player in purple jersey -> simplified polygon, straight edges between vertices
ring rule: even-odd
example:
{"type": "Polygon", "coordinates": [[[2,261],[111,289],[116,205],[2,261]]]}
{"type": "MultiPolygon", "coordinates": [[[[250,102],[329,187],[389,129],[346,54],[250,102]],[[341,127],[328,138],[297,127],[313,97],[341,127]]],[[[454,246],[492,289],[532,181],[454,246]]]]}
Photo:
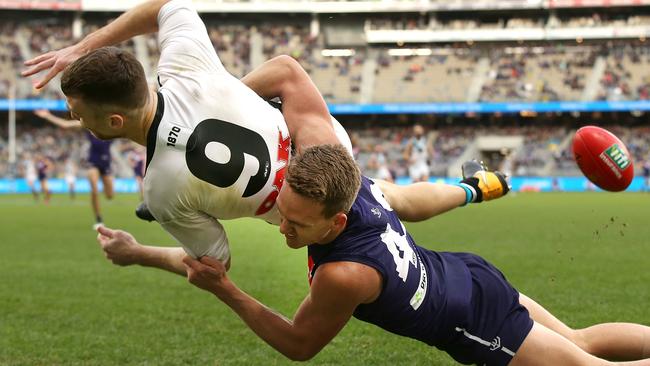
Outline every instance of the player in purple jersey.
{"type": "MultiPolygon", "coordinates": [[[[111,170],[111,147],[112,141],[101,140],[86,130],[87,137],[90,144],[86,160],[88,170],[87,172],[91,190],[91,203],[93,212],[95,219],[94,229],[103,224],[99,196],[99,189],[98,185],[100,178],[103,184],[103,191],[106,199],[112,199],[114,195],[113,184],[113,178],[111,170]]],[[[69,120],[55,116],[47,110],[36,110],[35,114],[49,122],[59,127],[66,129],[81,129],[82,126],[79,120],[69,120]]]]}
{"type": "Polygon", "coordinates": [[[40,153],[36,155],[35,166],[37,174],[41,189],[44,195],[44,203],[49,204],[51,193],[49,189],[47,180],[50,173],[53,169],[53,163],[48,157],[40,153]]]}
{"type": "Polygon", "coordinates": [[[145,149],[143,147],[134,144],[133,146],[129,147],[128,152],[128,160],[130,165],[133,170],[134,177],[136,180],[141,201],[144,201],[143,190],[143,180],[145,171],[146,153],[145,149]]]}
{"type": "Polygon", "coordinates": [[[602,324],[580,330],[571,330],[538,304],[513,288],[500,271],[480,257],[467,253],[436,252],[417,246],[397,216],[424,217],[428,206],[435,205],[427,199],[425,185],[400,186],[375,182],[361,176],[354,161],[340,146],[324,145],[307,149],[290,163],[284,185],[276,202],[282,217],[281,230],[290,248],[308,247],[311,290],[292,319],[288,320],[240,290],[228,277],[222,263],[209,257],[198,259],[184,257],[190,282],[212,293],[234,310],[259,337],[292,360],[309,360],[330,342],[352,317],[375,324],[393,333],[416,339],[445,351],[460,363],[486,365],[650,365],[650,342],[650,327],[635,324],[617,323],[602,324]],[[612,363],[602,358],[639,361],[612,363]]]}

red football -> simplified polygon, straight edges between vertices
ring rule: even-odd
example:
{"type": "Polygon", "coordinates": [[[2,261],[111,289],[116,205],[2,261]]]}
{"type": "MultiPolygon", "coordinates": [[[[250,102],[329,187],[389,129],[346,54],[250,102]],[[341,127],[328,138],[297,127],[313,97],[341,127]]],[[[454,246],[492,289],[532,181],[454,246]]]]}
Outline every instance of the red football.
{"type": "Polygon", "coordinates": [[[578,130],[574,138],[572,147],[575,161],[583,173],[589,180],[602,189],[609,191],[623,191],[628,187],[634,176],[632,157],[623,142],[613,134],[605,129],[594,126],[585,126],[578,130]]]}

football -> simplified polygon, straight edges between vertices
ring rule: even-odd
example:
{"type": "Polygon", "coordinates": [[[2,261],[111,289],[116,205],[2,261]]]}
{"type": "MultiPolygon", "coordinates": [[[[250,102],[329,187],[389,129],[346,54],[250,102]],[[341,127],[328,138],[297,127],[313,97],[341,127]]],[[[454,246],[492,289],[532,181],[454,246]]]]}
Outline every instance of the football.
{"type": "Polygon", "coordinates": [[[632,158],[628,150],[621,140],[610,132],[602,128],[594,126],[585,126],[578,130],[574,138],[572,147],[574,158],[578,166],[584,175],[593,183],[604,190],[617,192],[625,190],[631,182],[634,175],[632,158]]]}

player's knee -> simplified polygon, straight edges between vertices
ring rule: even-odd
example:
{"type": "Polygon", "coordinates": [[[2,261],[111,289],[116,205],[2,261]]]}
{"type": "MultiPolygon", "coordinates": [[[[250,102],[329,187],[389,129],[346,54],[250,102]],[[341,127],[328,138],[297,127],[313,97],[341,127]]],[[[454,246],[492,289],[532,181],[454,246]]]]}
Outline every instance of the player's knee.
{"type": "Polygon", "coordinates": [[[570,340],[584,351],[588,353],[593,354],[597,351],[593,349],[593,348],[589,338],[588,333],[585,329],[571,329],[569,336],[570,340]]]}

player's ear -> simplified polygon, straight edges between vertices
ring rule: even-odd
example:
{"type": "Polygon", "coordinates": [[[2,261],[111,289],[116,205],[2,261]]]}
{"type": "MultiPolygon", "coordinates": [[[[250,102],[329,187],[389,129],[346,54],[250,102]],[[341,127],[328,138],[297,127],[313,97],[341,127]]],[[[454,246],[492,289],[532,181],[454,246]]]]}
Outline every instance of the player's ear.
{"type": "Polygon", "coordinates": [[[124,125],[124,118],[122,115],[118,114],[113,114],[109,116],[110,122],[110,127],[116,129],[121,129],[124,125]]]}
{"type": "Polygon", "coordinates": [[[344,212],[340,212],[334,215],[334,229],[337,230],[345,228],[345,227],[347,223],[347,216],[344,212]]]}

